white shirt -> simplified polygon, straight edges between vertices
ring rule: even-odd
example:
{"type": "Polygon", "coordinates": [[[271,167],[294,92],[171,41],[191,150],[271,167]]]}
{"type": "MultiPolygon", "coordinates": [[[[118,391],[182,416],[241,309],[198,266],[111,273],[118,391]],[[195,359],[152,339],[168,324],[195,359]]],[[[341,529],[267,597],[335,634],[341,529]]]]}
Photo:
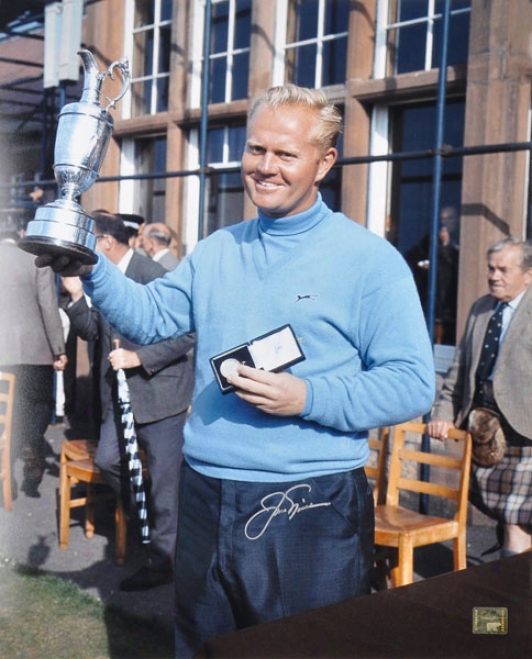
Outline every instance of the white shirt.
{"type": "Polygon", "coordinates": [[[128,267],[132,257],[135,251],[131,248],[129,248],[117,265],[117,266],[121,271],[124,275],[128,267]]]}
{"type": "Polygon", "coordinates": [[[503,339],[513,316],[527,289],[523,290],[523,291],[507,304],[503,311],[502,320],[502,325],[500,337],[499,341],[499,345],[502,344],[503,339]]]}
{"type": "Polygon", "coordinates": [[[160,261],[161,258],[170,251],[168,247],[157,252],[153,255],[152,260],[157,262],[160,261]]]}

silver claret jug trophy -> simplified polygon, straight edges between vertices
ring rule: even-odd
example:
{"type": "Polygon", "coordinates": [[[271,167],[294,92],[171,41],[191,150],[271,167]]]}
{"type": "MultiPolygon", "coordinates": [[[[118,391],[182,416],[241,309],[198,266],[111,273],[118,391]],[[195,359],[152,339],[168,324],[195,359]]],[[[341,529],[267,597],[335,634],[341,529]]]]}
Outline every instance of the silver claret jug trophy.
{"type": "Polygon", "coordinates": [[[34,220],[28,223],[25,237],[19,242],[20,248],[35,255],[48,254],[57,256],[66,255],[87,264],[94,264],[97,260],[95,253],[96,238],[92,231],[93,220],[77,200],[82,193],[91,187],[98,177],[99,171],[107,150],[113,129],[113,119],[109,111],[124,95],[129,87],[130,75],[127,60],[123,59],[112,63],[104,73],[100,73],[95,59],[90,51],[82,49],[79,53],[84,67],[84,84],[80,101],[65,105],[59,115],[54,154],[54,177],[61,191],[61,198],[37,209],[34,220]],[[114,81],[113,73],[116,68],[120,71],[122,78],[122,90],[116,98],[106,97],[108,104],[103,110],[100,106],[100,95],[103,82],[108,77],[114,81]]]}

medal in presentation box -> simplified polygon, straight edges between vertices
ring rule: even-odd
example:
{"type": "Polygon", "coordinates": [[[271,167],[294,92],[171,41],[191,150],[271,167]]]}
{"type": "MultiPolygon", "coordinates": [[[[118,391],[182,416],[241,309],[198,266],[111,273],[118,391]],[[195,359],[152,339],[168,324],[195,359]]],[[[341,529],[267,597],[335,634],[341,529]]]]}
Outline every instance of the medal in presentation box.
{"type": "Polygon", "coordinates": [[[249,342],[230,349],[210,359],[217,381],[223,394],[231,393],[235,388],[227,380],[236,370],[240,364],[272,372],[279,372],[305,359],[296,336],[291,326],[287,324],[254,339],[249,342]]]}

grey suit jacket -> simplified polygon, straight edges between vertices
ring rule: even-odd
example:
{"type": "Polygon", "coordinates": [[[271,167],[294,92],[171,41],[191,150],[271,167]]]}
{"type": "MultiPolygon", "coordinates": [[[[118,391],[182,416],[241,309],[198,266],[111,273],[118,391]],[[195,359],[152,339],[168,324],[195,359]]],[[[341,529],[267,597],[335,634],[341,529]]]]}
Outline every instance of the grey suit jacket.
{"type": "MultiPolygon", "coordinates": [[[[515,431],[532,440],[532,290],[528,289],[523,297],[508,327],[501,346],[493,376],[493,386],[495,399],[501,412],[515,431]]],[[[458,427],[463,426],[471,409],[475,390],[475,375],[488,322],[494,307],[495,301],[489,294],[475,301],[470,311],[463,336],[457,349],[453,363],[446,376],[439,396],[432,410],[432,419],[453,420],[458,427]]]]}
{"type": "Polygon", "coordinates": [[[162,257],[156,260],[157,263],[159,263],[168,271],[175,269],[179,263],[179,261],[171,251],[166,251],[162,257]]]}
{"type": "Polygon", "coordinates": [[[34,264],[35,257],[19,249],[15,243],[3,242],[0,246],[0,365],[52,365],[55,357],[65,353],[64,335],[59,311],[55,275],[50,268],[37,268],[34,264]]]}
{"type": "MultiPolygon", "coordinates": [[[[109,363],[108,356],[113,347],[113,339],[119,339],[123,348],[137,352],[143,366],[125,370],[130,390],[132,409],[136,423],[152,423],[184,411],[189,407],[193,386],[193,370],[192,359],[189,354],[195,343],[194,335],[185,335],[177,339],[169,339],[153,345],[141,346],[134,344],[123,337],[111,327],[100,313],[88,305],[85,297],[81,299],[67,309],[68,316],[81,337],[86,340],[96,340],[99,356],[99,380],[102,417],[105,418],[110,408],[110,402],[116,382],[116,375],[109,363]]],[[[135,252],[126,271],[126,276],[140,283],[145,283],[165,274],[164,268],[149,258],[135,252]]]]}

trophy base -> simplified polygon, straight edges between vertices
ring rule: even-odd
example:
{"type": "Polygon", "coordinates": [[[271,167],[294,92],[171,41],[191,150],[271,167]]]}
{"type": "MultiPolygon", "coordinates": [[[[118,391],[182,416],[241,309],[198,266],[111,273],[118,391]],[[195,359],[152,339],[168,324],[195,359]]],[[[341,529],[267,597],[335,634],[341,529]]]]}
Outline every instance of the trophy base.
{"type": "Polygon", "coordinates": [[[56,257],[61,256],[67,256],[69,259],[78,261],[84,265],[93,265],[97,263],[98,258],[94,252],[80,245],[63,241],[59,241],[41,236],[26,236],[19,241],[18,245],[21,249],[34,255],[39,256],[44,254],[56,257]]]}
{"type": "Polygon", "coordinates": [[[79,261],[85,265],[93,265],[99,260],[94,252],[96,245],[96,237],[91,231],[93,222],[80,205],[74,202],[59,200],[38,209],[34,220],[28,223],[25,236],[17,243],[21,249],[37,256],[45,254],[55,256],[65,256],[79,261]]]}

